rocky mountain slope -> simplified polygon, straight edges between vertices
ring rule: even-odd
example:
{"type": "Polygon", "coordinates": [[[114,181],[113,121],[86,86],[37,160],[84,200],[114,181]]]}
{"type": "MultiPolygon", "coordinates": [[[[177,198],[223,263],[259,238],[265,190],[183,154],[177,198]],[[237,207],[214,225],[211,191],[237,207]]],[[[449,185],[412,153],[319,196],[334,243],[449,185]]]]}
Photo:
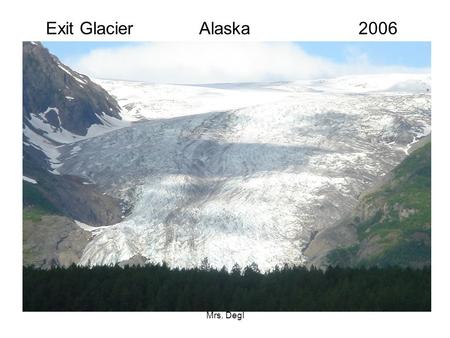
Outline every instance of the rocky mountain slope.
{"type": "Polygon", "coordinates": [[[58,162],[56,159],[59,154],[56,146],[99,134],[124,125],[120,116],[120,108],[116,101],[101,87],[92,81],[86,76],[78,73],[61,63],[57,57],[51,54],[39,42],[23,42],[23,132],[24,156],[39,167],[57,173],[58,162]]]}
{"type": "Polygon", "coordinates": [[[67,217],[44,212],[42,210],[34,208],[25,208],[24,212],[23,229],[23,264],[27,266],[30,265],[41,268],[47,268],[59,266],[67,267],[73,264],[77,264],[82,256],[82,253],[90,238],[90,233],[82,229],[71,219],[67,217]]]}
{"type": "Polygon", "coordinates": [[[62,144],[90,137],[124,125],[119,114],[120,108],[114,98],[87,77],[72,70],[61,62],[38,42],[24,42],[23,47],[23,176],[24,234],[24,264],[33,264],[38,266],[65,265],[78,261],[90,235],[75,225],[74,220],[79,220],[94,225],[105,225],[119,222],[123,216],[125,207],[119,199],[105,194],[95,185],[79,177],[59,174],[57,168],[60,164],[58,160],[59,148],[62,144]]]}
{"type": "Polygon", "coordinates": [[[372,265],[384,266],[389,265],[412,266],[419,267],[431,264],[431,145],[430,138],[426,137],[415,145],[415,150],[390,173],[362,196],[356,208],[338,225],[320,232],[309,245],[305,253],[309,258],[309,264],[318,266],[335,265],[343,266],[372,265]]]}
{"type": "Polygon", "coordinates": [[[24,206],[33,206],[37,201],[32,199],[38,195],[53,205],[54,210],[71,218],[77,219],[97,225],[113,224],[121,219],[122,212],[119,200],[104,194],[93,185],[87,185],[85,181],[77,177],[59,174],[58,168],[59,145],[108,131],[121,124],[120,108],[115,100],[102,88],[87,77],[72,70],[60,62],[57,57],[49,53],[39,42],[24,42],[23,47],[23,175],[38,183],[24,182],[24,206]]]}
{"type": "Polygon", "coordinates": [[[38,42],[23,42],[23,107],[24,123],[30,127],[38,127],[33,123],[36,118],[55,132],[64,130],[77,135],[86,135],[89,128],[95,124],[103,124],[102,117],[106,115],[120,120],[120,108],[115,100],[101,87],[92,81],[86,76],[76,72],[60,62],[58,58],[53,55],[38,42]]]}

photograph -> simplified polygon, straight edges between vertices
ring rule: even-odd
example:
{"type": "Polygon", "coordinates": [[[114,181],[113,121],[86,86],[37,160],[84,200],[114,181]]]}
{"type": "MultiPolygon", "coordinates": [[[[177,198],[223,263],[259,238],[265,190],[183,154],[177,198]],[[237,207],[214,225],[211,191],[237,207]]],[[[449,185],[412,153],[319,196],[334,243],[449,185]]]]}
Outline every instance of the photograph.
{"type": "Polygon", "coordinates": [[[226,316],[240,321],[247,311],[431,311],[431,41],[419,41],[166,41],[60,41],[22,41],[22,129],[23,209],[22,239],[23,311],[203,311],[210,319],[226,316]]]}

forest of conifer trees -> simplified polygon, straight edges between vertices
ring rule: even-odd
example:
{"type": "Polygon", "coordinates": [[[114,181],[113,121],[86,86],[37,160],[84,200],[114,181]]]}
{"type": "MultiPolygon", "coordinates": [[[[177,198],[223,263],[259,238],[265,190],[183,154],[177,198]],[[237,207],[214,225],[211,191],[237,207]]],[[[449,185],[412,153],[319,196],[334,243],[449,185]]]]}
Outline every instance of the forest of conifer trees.
{"type": "Polygon", "coordinates": [[[230,272],[212,269],[208,266],[197,269],[170,269],[165,265],[148,265],[144,267],[106,267],[108,266],[56,268],[45,270],[28,267],[23,267],[23,311],[30,311],[431,311],[431,268],[415,269],[391,267],[381,268],[330,268],[325,271],[300,267],[287,267],[262,274],[258,271],[256,266],[241,269],[237,266],[230,272]]]}

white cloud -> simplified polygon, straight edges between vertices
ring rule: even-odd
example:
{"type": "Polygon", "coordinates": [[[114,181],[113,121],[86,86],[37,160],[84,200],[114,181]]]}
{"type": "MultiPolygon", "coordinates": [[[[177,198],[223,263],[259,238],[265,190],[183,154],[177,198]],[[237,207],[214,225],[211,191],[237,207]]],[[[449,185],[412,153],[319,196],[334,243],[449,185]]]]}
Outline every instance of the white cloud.
{"type": "Polygon", "coordinates": [[[354,55],[342,65],[327,59],[308,54],[297,44],[286,42],[263,43],[255,42],[206,42],[188,43],[158,42],[156,43],[146,43],[111,49],[97,49],[82,57],[71,65],[80,72],[99,78],[133,80],[160,83],[210,83],[278,81],[333,77],[343,75],[365,73],[396,72],[412,71],[403,67],[371,65],[366,55],[354,55]]]}

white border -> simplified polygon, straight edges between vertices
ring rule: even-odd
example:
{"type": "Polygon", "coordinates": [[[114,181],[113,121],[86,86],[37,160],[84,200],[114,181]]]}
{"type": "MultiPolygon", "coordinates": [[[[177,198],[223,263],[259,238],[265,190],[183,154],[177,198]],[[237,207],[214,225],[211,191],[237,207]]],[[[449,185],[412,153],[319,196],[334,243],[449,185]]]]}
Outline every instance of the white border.
{"type": "Polygon", "coordinates": [[[85,1],[69,2],[42,0],[38,1],[17,1],[2,5],[0,25],[2,34],[1,68],[0,72],[2,125],[1,129],[2,189],[0,204],[2,208],[1,237],[2,276],[1,281],[1,305],[2,336],[59,337],[101,336],[106,337],[172,335],[219,336],[275,336],[382,337],[433,337],[449,331],[445,322],[447,313],[449,278],[446,247],[450,226],[447,203],[449,191],[448,176],[449,161],[448,134],[450,111],[448,101],[450,94],[448,63],[450,59],[445,1],[394,1],[380,0],[371,2],[358,0],[322,1],[205,1],[85,1]],[[253,41],[432,41],[433,153],[433,313],[247,313],[243,322],[205,320],[205,313],[21,313],[21,162],[22,113],[21,96],[21,61],[23,40],[101,40],[96,37],[75,36],[71,37],[49,37],[45,35],[45,21],[50,20],[79,22],[93,19],[102,22],[118,21],[135,24],[136,30],[132,36],[115,38],[108,37],[103,40],[162,41],[232,40],[253,41]],[[197,36],[202,20],[226,22],[235,21],[251,26],[251,36],[223,37],[197,36]],[[361,37],[356,34],[360,20],[395,20],[399,26],[399,33],[393,37],[361,37]]]}
{"type": "Polygon", "coordinates": [[[80,0],[75,3],[67,3],[45,0],[43,1],[15,1],[9,12],[3,13],[14,28],[13,36],[26,40],[48,41],[53,40],[120,40],[143,41],[215,41],[219,40],[268,41],[324,41],[333,40],[346,41],[363,40],[372,41],[380,40],[407,41],[428,41],[432,39],[432,29],[435,22],[435,13],[439,13],[439,9],[431,5],[436,1],[402,0],[398,1],[386,0],[371,1],[345,0],[298,1],[290,0],[269,1],[231,0],[224,2],[220,1],[194,0],[187,1],[163,0],[145,2],[116,0],[104,1],[80,0]],[[56,21],[60,23],[71,21],[77,24],[88,20],[95,20],[99,23],[113,23],[117,21],[126,24],[134,24],[133,35],[118,37],[85,36],[78,34],[71,36],[46,36],[46,21],[56,21]],[[248,24],[251,28],[251,36],[212,36],[198,35],[202,22],[213,20],[217,23],[229,23],[235,21],[241,24],[248,24]],[[357,36],[359,24],[361,20],[372,21],[397,21],[399,30],[395,36],[357,36]]]}

